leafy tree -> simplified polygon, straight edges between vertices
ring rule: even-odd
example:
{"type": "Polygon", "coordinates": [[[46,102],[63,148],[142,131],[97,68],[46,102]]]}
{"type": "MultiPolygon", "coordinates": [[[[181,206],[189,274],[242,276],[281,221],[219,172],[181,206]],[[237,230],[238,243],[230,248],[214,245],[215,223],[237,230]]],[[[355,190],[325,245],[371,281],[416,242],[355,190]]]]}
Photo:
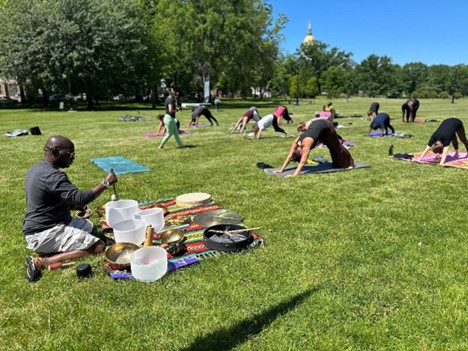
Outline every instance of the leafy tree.
{"type": "Polygon", "coordinates": [[[411,63],[405,64],[402,68],[402,74],[404,81],[404,90],[408,95],[412,95],[413,92],[421,88],[426,80],[428,76],[428,66],[420,62],[411,63]]]}
{"type": "Polygon", "coordinates": [[[146,48],[143,43],[147,27],[135,2],[123,0],[62,0],[48,1],[6,0],[5,5],[0,12],[0,21],[4,24],[3,35],[0,39],[0,50],[5,53],[0,60],[0,66],[5,76],[16,78],[21,85],[29,79],[45,91],[68,92],[86,92],[88,101],[88,109],[93,107],[93,97],[110,93],[116,89],[128,89],[136,84],[138,77],[138,67],[146,53],[146,48]]]}
{"type": "Polygon", "coordinates": [[[307,80],[304,91],[307,97],[313,98],[319,94],[318,82],[316,77],[312,77],[307,80]]]}
{"type": "Polygon", "coordinates": [[[356,67],[357,82],[360,90],[364,91],[364,94],[373,97],[375,97],[380,95],[391,96],[399,95],[400,86],[398,78],[399,74],[399,65],[394,65],[389,57],[385,56],[370,55],[356,67]]]}
{"type": "Polygon", "coordinates": [[[329,49],[328,45],[319,41],[315,41],[314,44],[303,44],[296,54],[299,66],[302,68],[302,74],[306,77],[316,77],[318,82],[318,87],[320,91],[322,91],[321,82],[322,75],[331,67],[350,64],[350,58],[352,54],[341,51],[335,47],[329,49]]]}

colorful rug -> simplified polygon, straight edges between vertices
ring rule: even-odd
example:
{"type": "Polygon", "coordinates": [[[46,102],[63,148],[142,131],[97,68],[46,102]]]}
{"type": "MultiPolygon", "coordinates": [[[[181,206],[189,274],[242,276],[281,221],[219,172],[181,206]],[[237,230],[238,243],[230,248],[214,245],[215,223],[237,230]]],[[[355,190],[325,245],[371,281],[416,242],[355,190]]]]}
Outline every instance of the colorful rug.
{"type": "Polygon", "coordinates": [[[116,175],[120,175],[130,173],[142,172],[149,171],[150,169],[138,163],[125,158],[121,156],[112,156],[114,157],[93,158],[89,160],[95,164],[108,174],[111,168],[113,168],[113,170],[116,175]]]}
{"type": "MultiPolygon", "coordinates": [[[[357,169],[371,167],[365,164],[356,163],[354,168],[349,169],[347,168],[333,168],[332,163],[326,162],[324,163],[320,163],[316,165],[305,165],[303,169],[299,175],[315,174],[324,173],[328,173],[346,171],[351,171],[357,169]]],[[[293,174],[297,167],[287,167],[284,172],[280,173],[274,173],[281,168],[272,168],[264,169],[264,172],[271,175],[275,175],[280,178],[284,178],[289,175],[293,174]]]]}
{"type": "Polygon", "coordinates": [[[382,136],[380,131],[376,131],[369,134],[365,136],[374,137],[391,137],[404,138],[408,138],[414,136],[411,134],[397,132],[393,133],[389,133],[387,136],[384,132],[384,135],[382,136]]]}
{"type": "Polygon", "coordinates": [[[425,123],[436,122],[440,122],[441,120],[442,119],[432,118],[430,119],[416,119],[412,122],[401,121],[401,123],[425,123]]]}
{"type": "MultiPolygon", "coordinates": [[[[143,136],[148,137],[162,137],[166,134],[164,133],[144,133],[143,136]]],[[[182,130],[180,130],[179,133],[180,135],[184,135],[191,134],[191,132],[182,130]]]]}
{"type": "MultiPolygon", "coordinates": [[[[422,152],[417,153],[410,154],[406,153],[400,154],[395,154],[394,158],[398,160],[411,161],[415,163],[424,164],[439,164],[440,161],[438,161],[435,154],[429,151],[425,156],[420,162],[414,160],[418,159],[422,152]]],[[[468,153],[460,153],[458,157],[455,157],[455,152],[450,152],[447,156],[444,166],[464,169],[468,169],[468,153]]]]}
{"type": "MultiPolygon", "coordinates": [[[[185,244],[188,250],[182,255],[174,257],[168,252],[168,259],[170,263],[181,262],[193,257],[200,259],[216,256],[225,252],[209,249],[204,244],[203,233],[206,228],[193,222],[184,229],[186,239],[185,244]]],[[[140,204],[140,208],[143,209],[149,208],[152,204],[159,204],[167,207],[169,214],[164,218],[167,220],[175,216],[189,216],[193,219],[197,214],[205,212],[223,209],[223,207],[213,202],[206,205],[183,207],[177,206],[174,198],[170,199],[163,199],[155,201],[151,201],[140,204]]],[[[263,246],[264,241],[262,237],[254,233],[253,232],[254,241],[247,249],[263,246]]],[[[105,217],[101,217],[101,223],[102,229],[107,238],[112,234],[112,229],[105,221],[105,217]]],[[[157,233],[155,233],[153,243],[155,245],[161,245],[160,237],[157,233]]]]}

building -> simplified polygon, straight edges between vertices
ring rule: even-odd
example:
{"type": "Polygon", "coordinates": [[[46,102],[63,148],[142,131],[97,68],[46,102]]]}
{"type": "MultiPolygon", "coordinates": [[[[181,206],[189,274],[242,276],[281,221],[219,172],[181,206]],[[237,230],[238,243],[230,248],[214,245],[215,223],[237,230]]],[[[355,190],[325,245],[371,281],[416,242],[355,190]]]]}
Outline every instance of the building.
{"type": "Polygon", "coordinates": [[[308,30],[307,34],[304,39],[302,44],[305,45],[313,45],[315,41],[315,39],[312,34],[312,27],[310,21],[308,25],[308,30]]]}

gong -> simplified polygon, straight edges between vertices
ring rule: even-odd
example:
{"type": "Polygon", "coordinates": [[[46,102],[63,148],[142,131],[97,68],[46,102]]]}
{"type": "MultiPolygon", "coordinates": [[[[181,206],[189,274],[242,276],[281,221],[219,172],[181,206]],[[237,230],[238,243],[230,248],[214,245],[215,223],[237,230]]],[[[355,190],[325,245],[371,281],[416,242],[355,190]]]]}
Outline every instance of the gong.
{"type": "Polygon", "coordinates": [[[236,212],[225,210],[213,210],[215,211],[210,211],[197,214],[194,218],[194,222],[199,225],[206,227],[208,227],[220,224],[232,224],[232,225],[241,223],[243,219],[240,215],[236,212]]]}

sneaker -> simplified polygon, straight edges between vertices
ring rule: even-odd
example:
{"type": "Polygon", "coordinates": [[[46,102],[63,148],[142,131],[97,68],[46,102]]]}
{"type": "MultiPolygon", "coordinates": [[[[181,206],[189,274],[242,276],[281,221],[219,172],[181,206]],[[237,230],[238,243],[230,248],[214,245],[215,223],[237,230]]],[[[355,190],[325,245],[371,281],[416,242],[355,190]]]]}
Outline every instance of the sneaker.
{"type": "Polygon", "coordinates": [[[38,280],[41,276],[41,271],[37,269],[33,258],[34,257],[28,256],[26,260],[25,268],[26,272],[25,278],[26,278],[28,282],[32,283],[38,280]]]}

